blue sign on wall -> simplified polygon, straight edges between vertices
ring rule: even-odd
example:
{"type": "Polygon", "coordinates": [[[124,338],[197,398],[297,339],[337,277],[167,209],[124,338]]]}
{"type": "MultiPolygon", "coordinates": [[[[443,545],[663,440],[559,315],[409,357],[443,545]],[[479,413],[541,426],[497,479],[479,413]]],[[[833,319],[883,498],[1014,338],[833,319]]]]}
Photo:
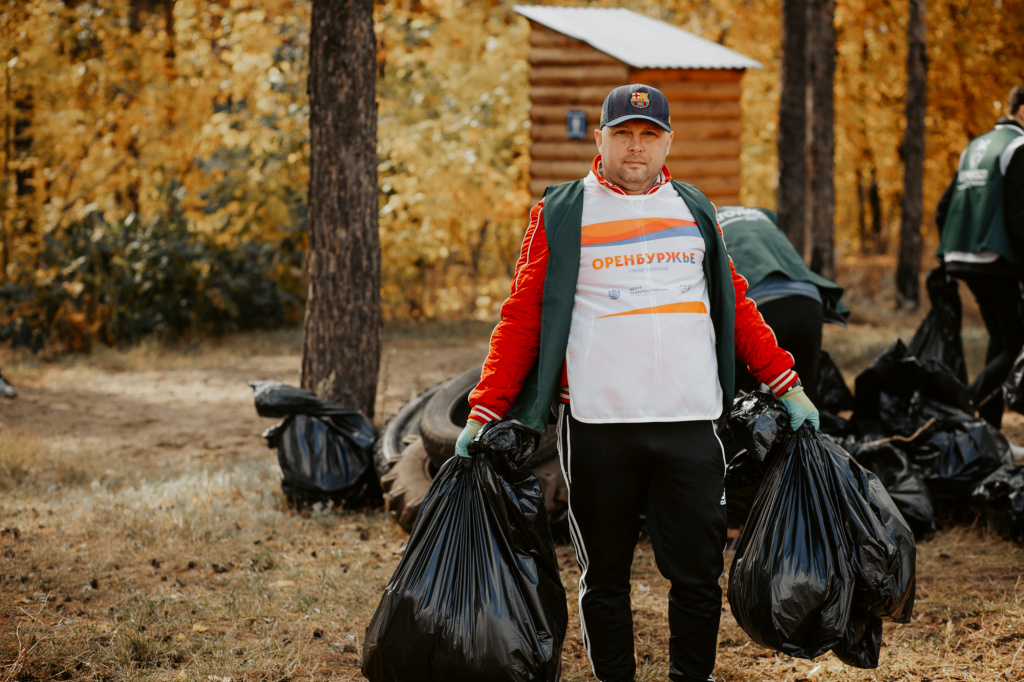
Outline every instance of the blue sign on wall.
{"type": "Polygon", "coordinates": [[[566,117],[566,127],[567,139],[572,140],[583,140],[587,139],[587,118],[585,110],[568,110],[566,117]]]}

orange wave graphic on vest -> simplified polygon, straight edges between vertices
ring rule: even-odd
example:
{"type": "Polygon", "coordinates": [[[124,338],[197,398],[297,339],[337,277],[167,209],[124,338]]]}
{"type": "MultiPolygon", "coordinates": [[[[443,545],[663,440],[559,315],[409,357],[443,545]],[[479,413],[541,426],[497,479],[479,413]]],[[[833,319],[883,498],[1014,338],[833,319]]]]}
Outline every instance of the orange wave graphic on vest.
{"type": "Polygon", "coordinates": [[[658,218],[647,220],[629,219],[603,222],[589,225],[582,228],[581,237],[581,245],[586,246],[620,241],[654,233],[675,227],[684,226],[697,226],[694,221],[681,221],[676,219],[658,218]]]}
{"type": "Polygon", "coordinates": [[[648,314],[685,313],[699,313],[706,314],[707,310],[703,302],[696,301],[694,302],[680,302],[655,306],[616,313],[602,316],[597,319],[602,319],[612,317],[629,315],[648,314]]]}

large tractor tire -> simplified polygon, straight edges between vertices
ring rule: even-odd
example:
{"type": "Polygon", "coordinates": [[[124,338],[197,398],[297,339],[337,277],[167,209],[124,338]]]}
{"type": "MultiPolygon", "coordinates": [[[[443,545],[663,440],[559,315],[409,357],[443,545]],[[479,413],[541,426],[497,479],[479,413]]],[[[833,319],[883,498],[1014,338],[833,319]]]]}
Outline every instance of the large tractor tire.
{"type": "Polygon", "coordinates": [[[442,385],[438,384],[426,390],[404,404],[395,415],[389,418],[374,444],[374,464],[378,477],[383,478],[397,462],[403,451],[412,439],[420,435],[420,417],[425,405],[442,385]]]}
{"type": "Polygon", "coordinates": [[[439,467],[455,453],[455,443],[466,423],[470,410],[468,396],[480,378],[481,365],[478,365],[442,383],[426,403],[423,409],[420,421],[420,430],[425,448],[435,466],[439,467]]]}
{"type": "MultiPolygon", "coordinates": [[[[378,439],[374,460],[380,475],[386,510],[406,532],[410,532],[424,497],[436,472],[455,451],[455,443],[466,422],[469,412],[468,396],[479,380],[481,369],[478,365],[424,392],[405,405],[389,420],[378,439]]],[[[557,442],[554,425],[541,438],[528,464],[540,478],[553,535],[558,542],[568,539],[567,510],[567,490],[557,457],[557,442]]]]}
{"type": "MultiPolygon", "coordinates": [[[[455,453],[455,443],[466,423],[470,410],[468,399],[470,393],[479,381],[481,366],[476,366],[442,383],[428,400],[423,408],[420,420],[420,432],[426,450],[434,466],[438,468],[455,453]]],[[[557,457],[557,446],[554,426],[549,426],[547,431],[541,438],[530,462],[531,468],[535,468],[557,457]]]]}
{"type": "Polygon", "coordinates": [[[413,436],[391,468],[381,479],[385,509],[396,523],[407,533],[411,532],[414,523],[436,470],[432,466],[420,437],[413,436]]]}

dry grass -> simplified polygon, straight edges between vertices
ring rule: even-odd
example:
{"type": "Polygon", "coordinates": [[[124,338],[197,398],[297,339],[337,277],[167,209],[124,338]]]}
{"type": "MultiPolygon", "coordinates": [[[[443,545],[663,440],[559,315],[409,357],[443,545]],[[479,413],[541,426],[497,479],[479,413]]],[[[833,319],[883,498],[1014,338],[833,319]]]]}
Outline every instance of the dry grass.
{"type": "MultiPolygon", "coordinates": [[[[258,435],[268,423],[254,419],[246,379],[260,378],[296,379],[301,341],[296,332],[230,338],[215,345],[151,346],[47,363],[26,357],[3,365],[23,391],[19,400],[0,403],[0,578],[0,682],[48,680],[189,680],[194,682],[312,680],[359,680],[360,646],[370,618],[404,548],[407,536],[379,510],[293,512],[280,495],[278,466],[258,435]],[[156,418],[132,419],[147,405],[193,431],[205,416],[208,431],[197,441],[176,433],[150,435],[156,418]],[[202,386],[218,395],[221,411],[173,390],[177,383],[197,376],[224,377],[202,386]],[[90,429],[88,415],[127,391],[132,399],[115,404],[117,419],[90,429]],[[47,410],[54,401],[66,401],[72,410],[47,410]],[[73,424],[63,416],[72,412],[87,417],[73,424]],[[188,421],[189,409],[198,411],[200,421],[188,421]],[[234,433],[220,435],[234,421],[234,433]]],[[[1024,549],[979,529],[959,527],[945,530],[918,548],[918,602],[913,622],[886,626],[881,665],[876,671],[856,671],[827,655],[812,662],[792,659],[755,646],[735,624],[724,601],[717,674],[718,681],[805,680],[1016,680],[1024,677],[1024,549]]],[[[478,360],[484,339],[470,338],[451,343],[399,338],[387,342],[387,414],[398,409],[402,398],[478,360]]],[[[657,573],[649,543],[643,541],[634,563],[634,603],[641,682],[667,678],[666,583],[657,573]]],[[[575,592],[578,575],[571,548],[558,548],[571,625],[563,652],[563,681],[593,680],[579,636],[575,592]]],[[[845,369],[887,347],[902,324],[880,330],[860,322],[828,338],[845,369]]]]}

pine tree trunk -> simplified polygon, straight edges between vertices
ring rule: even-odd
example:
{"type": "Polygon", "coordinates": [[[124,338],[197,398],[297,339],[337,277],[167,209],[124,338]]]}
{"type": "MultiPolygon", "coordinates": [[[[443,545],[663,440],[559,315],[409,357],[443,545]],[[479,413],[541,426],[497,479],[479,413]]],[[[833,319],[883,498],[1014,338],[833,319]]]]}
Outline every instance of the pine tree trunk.
{"type": "Polygon", "coordinates": [[[904,184],[899,253],[896,276],[896,298],[898,306],[916,309],[920,303],[921,229],[923,218],[923,183],[925,152],[925,128],[927,72],[926,31],[925,17],[926,0],[910,0],[910,14],[908,26],[908,48],[906,102],[906,126],[900,152],[904,163],[904,184]]]}
{"type": "Polygon", "coordinates": [[[834,80],[836,61],[836,34],[834,24],[835,0],[810,0],[811,40],[808,57],[810,87],[812,95],[812,141],[810,159],[810,190],[809,194],[812,238],[810,268],[829,280],[835,278],[834,241],[835,189],[834,182],[834,80]]]}
{"type": "Polygon", "coordinates": [[[804,254],[807,201],[807,62],[806,40],[807,32],[807,0],[782,0],[782,64],[778,138],[777,139],[779,172],[777,195],[778,223],[799,253],[804,254]]]}
{"type": "Polygon", "coordinates": [[[308,87],[310,103],[310,145],[308,293],[302,368],[302,387],[325,399],[373,416],[381,350],[380,259],[376,162],[375,42],[372,0],[313,0],[308,87]]]}

